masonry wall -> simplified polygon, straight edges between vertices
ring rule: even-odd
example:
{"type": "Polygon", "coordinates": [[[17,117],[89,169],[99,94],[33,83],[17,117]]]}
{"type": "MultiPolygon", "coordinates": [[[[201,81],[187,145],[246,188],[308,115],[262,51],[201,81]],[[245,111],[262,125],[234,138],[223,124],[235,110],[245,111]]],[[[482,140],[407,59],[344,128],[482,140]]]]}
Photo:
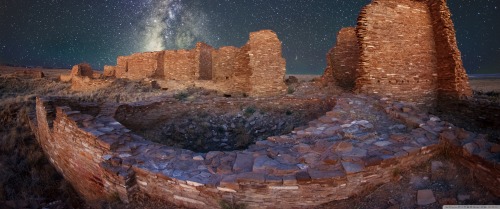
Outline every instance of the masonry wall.
{"type": "Polygon", "coordinates": [[[249,58],[248,53],[250,46],[247,44],[240,49],[236,55],[234,62],[234,68],[233,75],[232,79],[228,83],[231,87],[230,91],[236,93],[241,93],[246,94],[252,90],[252,85],[250,81],[250,77],[253,72],[249,65],[250,61],[250,56],[249,58]]]}
{"type": "Polygon", "coordinates": [[[287,88],[283,81],[286,71],[286,63],[282,55],[281,43],[276,34],[270,30],[264,30],[262,31],[250,33],[250,39],[247,44],[249,47],[248,55],[250,59],[249,62],[249,66],[252,70],[252,74],[250,78],[250,82],[252,86],[252,89],[250,93],[251,96],[270,96],[286,92],[287,88]]]}
{"type": "Polygon", "coordinates": [[[281,43],[274,31],[267,30],[250,33],[250,39],[246,45],[240,48],[232,47],[223,47],[218,50],[204,43],[197,43],[196,48],[191,50],[169,50],[165,51],[140,53],[129,56],[118,57],[116,66],[105,66],[105,76],[113,76],[137,80],[147,78],[181,81],[195,85],[213,88],[227,94],[242,94],[254,96],[273,96],[285,93],[286,89],[284,78],[286,71],[285,59],[281,56],[281,43]]]}
{"type": "Polygon", "coordinates": [[[199,75],[198,68],[198,64],[195,60],[195,50],[178,50],[174,51],[165,51],[164,70],[164,78],[168,80],[174,80],[185,81],[194,80],[198,79],[199,75]]]}
{"type": "Polygon", "coordinates": [[[213,69],[212,62],[213,58],[212,55],[212,51],[214,51],[213,47],[209,46],[208,44],[202,43],[201,42],[196,44],[196,59],[198,63],[199,78],[197,79],[202,80],[212,80],[213,78],[213,69]]]}
{"type": "Polygon", "coordinates": [[[146,77],[155,77],[163,71],[163,67],[162,63],[163,57],[164,52],[149,52],[145,53],[137,53],[130,56],[123,57],[119,57],[117,62],[117,66],[115,69],[115,73],[117,77],[123,78],[127,78],[133,80],[138,80],[142,79],[146,77]]]}
{"type": "Polygon", "coordinates": [[[434,32],[435,45],[437,54],[438,93],[440,99],[450,99],[454,100],[467,98],[472,96],[472,91],[468,82],[468,78],[461,59],[461,54],[458,48],[455,33],[454,25],[451,18],[451,14],[445,0],[427,0],[432,18],[432,24],[434,32]]]}
{"type": "Polygon", "coordinates": [[[104,182],[100,175],[98,163],[103,153],[109,150],[96,144],[96,138],[91,134],[85,132],[78,128],[77,120],[81,122],[93,118],[91,115],[83,115],[78,112],[71,112],[68,107],[59,107],[51,106],[50,103],[37,99],[36,114],[37,121],[30,123],[34,131],[40,144],[51,162],[56,168],[73,186],[85,199],[91,202],[96,201],[108,196],[104,190],[104,182]]]}
{"type": "Polygon", "coordinates": [[[235,59],[240,49],[235,47],[229,46],[225,47],[223,47],[219,49],[212,52],[213,73],[213,80],[216,82],[225,82],[231,78],[232,78],[234,69],[235,69],[235,59]]]}
{"type": "Polygon", "coordinates": [[[325,75],[323,77],[323,82],[335,82],[335,84],[347,90],[354,90],[356,80],[358,76],[357,69],[358,68],[359,56],[360,51],[356,34],[356,29],[353,27],[349,27],[347,28],[342,28],[337,35],[336,45],[328,52],[327,57],[327,67],[325,71],[325,75]]]}
{"type": "Polygon", "coordinates": [[[356,87],[360,92],[388,96],[407,101],[414,101],[421,104],[430,104],[437,96],[437,90],[438,74],[436,69],[437,63],[431,15],[427,3],[408,0],[376,0],[362,9],[358,21],[357,35],[361,50],[359,66],[360,67],[359,76],[356,83],[356,87]]]}

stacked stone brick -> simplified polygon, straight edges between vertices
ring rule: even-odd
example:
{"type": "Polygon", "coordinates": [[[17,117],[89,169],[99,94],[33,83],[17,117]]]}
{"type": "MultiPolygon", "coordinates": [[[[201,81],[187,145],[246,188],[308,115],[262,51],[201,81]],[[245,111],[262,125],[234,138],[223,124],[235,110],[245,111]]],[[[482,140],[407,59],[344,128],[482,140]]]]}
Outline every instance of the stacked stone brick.
{"type": "Polygon", "coordinates": [[[355,88],[358,92],[388,96],[397,99],[416,102],[420,104],[431,105],[438,99],[463,99],[469,97],[472,93],[468,83],[468,77],[463,67],[456,41],[454,28],[450,16],[450,12],[444,0],[428,0],[424,1],[408,0],[375,0],[363,8],[359,16],[356,30],[357,44],[349,41],[353,38],[353,29],[342,29],[335,48],[331,50],[327,56],[329,62],[324,77],[324,81],[332,80],[331,75],[341,87],[351,87],[353,78],[356,79],[355,88]],[[355,50],[359,50],[359,60],[356,55],[355,50]],[[357,75],[352,75],[357,69],[357,75]]]}
{"type": "Polygon", "coordinates": [[[355,82],[357,78],[357,72],[359,56],[359,48],[357,39],[356,35],[356,31],[354,27],[348,27],[340,30],[337,36],[336,46],[329,51],[327,55],[327,68],[324,75],[322,79],[325,82],[335,82],[339,86],[347,90],[352,90],[355,86],[355,82]]]}
{"type": "Polygon", "coordinates": [[[286,64],[284,59],[281,54],[281,43],[275,33],[269,30],[255,32],[250,34],[250,39],[246,45],[241,48],[229,47],[223,47],[218,50],[204,43],[198,43],[195,49],[189,50],[175,50],[154,52],[140,53],[129,56],[122,56],[117,58],[117,66],[105,66],[105,76],[113,76],[138,80],[146,78],[154,78],[168,80],[185,81],[189,82],[198,81],[210,81],[217,85],[218,90],[230,94],[235,93],[246,94],[252,96],[272,96],[284,93],[286,89],[284,82],[284,77],[286,70],[286,64]]]}
{"type": "Polygon", "coordinates": [[[427,3],[430,9],[430,13],[432,17],[432,26],[434,30],[434,37],[437,56],[438,89],[439,96],[442,98],[457,99],[462,99],[472,96],[472,91],[468,82],[468,78],[461,59],[461,54],[458,48],[455,33],[454,25],[451,18],[451,14],[445,0],[426,0],[427,3]]]}
{"type": "MultiPolygon", "coordinates": [[[[69,75],[61,75],[60,80],[64,82],[71,82],[71,89],[74,91],[91,91],[101,89],[106,87],[110,85],[111,81],[100,79],[102,76],[101,74],[93,71],[90,65],[86,63],[82,63],[74,66],[73,67],[69,75]]],[[[112,73],[114,74],[114,69],[107,68],[105,71],[105,75],[108,76],[112,73]]]]}

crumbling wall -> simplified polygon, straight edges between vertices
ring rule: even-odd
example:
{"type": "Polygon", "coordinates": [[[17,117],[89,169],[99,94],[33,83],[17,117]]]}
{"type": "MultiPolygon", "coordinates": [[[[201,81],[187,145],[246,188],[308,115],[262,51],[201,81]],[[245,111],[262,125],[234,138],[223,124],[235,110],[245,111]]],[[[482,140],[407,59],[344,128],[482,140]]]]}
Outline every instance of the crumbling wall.
{"type": "Polygon", "coordinates": [[[87,77],[76,76],[71,78],[71,90],[76,91],[95,91],[101,89],[102,89],[111,85],[112,81],[108,80],[100,79],[94,79],[87,77]]]}
{"type": "Polygon", "coordinates": [[[409,0],[376,0],[362,9],[358,21],[357,35],[361,50],[359,66],[360,67],[359,76],[356,82],[356,87],[360,92],[388,96],[407,101],[412,101],[422,104],[430,104],[437,96],[437,63],[431,15],[427,3],[409,0]]]}
{"type": "Polygon", "coordinates": [[[285,60],[282,56],[281,42],[278,38],[276,33],[270,30],[264,30],[256,32],[250,33],[250,39],[247,44],[249,48],[248,54],[249,58],[249,66],[252,70],[252,74],[250,78],[250,83],[252,87],[250,94],[252,96],[271,96],[282,93],[285,93],[287,89],[283,81],[286,71],[286,64],[285,60]]]}
{"type": "Polygon", "coordinates": [[[115,66],[111,66],[105,65],[107,66],[104,66],[103,72],[103,76],[106,77],[112,77],[116,76],[115,71],[115,66]]]}
{"type": "Polygon", "coordinates": [[[463,99],[472,96],[472,91],[468,82],[468,78],[461,59],[461,54],[458,48],[455,33],[454,25],[451,18],[451,14],[445,0],[427,0],[432,18],[432,25],[434,33],[435,47],[437,54],[438,93],[440,99],[450,99],[454,100],[459,99],[463,99]]]}
{"type": "Polygon", "coordinates": [[[45,77],[45,75],[42,71],[38,70],[18,70],[14,72],[14,75],[17,77],[25,78],[40,79],[45,77]]]}
{"type": "Polygon", "coordinates": [[[73,66],[71,71],[70,74],[66,75],[60,75],[60,80],[63,82],[69,82],[75,79],[76,78],[85,79],[83,78],[91,79],[96,78],[100,78],[101,75],[98,73],[94,72],[89,64],[85,63],[80,63],[82,64],[75,65],[73,66]]]}
{"type": "Polygon", "coordinates": [[[158,52],[139,53],[126,57],[118,57],[116,66],[105,66],[105,76],[115,75],[116,77],[133,79],[156,78],[163,80],[187,82],[186,85],[210,87],[228,94],[243,94],[257,96],[274,96],[286,92],[286,86],[284,80],[286,70],[285,61],[281,54],[281,43],[274,31],[267,30],[250,33],[250,39],[246,45],[241,48],[231,47],[223,47],[218,50],[204,43],[197,43],[196,48],[191,50],[170,50],[158,52]]]}
{"type": "Polygon", "coordinates": [[[133,80],[140,80],[147,77],[155,77],[163,71],[163,67],[162,60],[164,52],[163,51],[159,52],[155,52],[137,53],[130,56],[123,57],[119,57],[115,69],[115,76],[122,78],[127,78],[133,80]]]}
{"type": "Polygon", "coordinates": [[[92,78],[93,76],[93,71],[90,65],[86,63],[80,63],[82,64],[74,65],[72,68],[70,75],[73,76],[84,76],[92,78]]]}
{"type": "Polygon", "coordinates": [[[353,27],[349,27],[347,28],[342,28],[337,35],[336,45],[328,52],[327,57],[327,67],[324,74],[323,79],[322,77],[323,82],[335,82],[339,86],[347,90],[351,90],[355,87],[355,83],[358,76],[357,72],[359,57],[359,47],[357,38],[356,33],[356,29],[353,27]]]}

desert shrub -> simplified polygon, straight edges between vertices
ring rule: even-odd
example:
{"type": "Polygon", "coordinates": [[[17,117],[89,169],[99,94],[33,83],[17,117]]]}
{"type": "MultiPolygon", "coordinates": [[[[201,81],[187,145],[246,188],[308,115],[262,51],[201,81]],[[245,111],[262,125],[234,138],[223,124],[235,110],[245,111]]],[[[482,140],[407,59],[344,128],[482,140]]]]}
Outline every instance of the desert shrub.
{"type": "Polygon", "coordinates": [[[180,101],[182,101],[186,100],[189,96],[190,95],[186,92],[181,92],[179,93],[174,95],[174,98],[180,101]]]}
{"type": "Polygon", "coordinates": [[[0,137],[0,168],[0,201],[13,200],[24,200],[29,202],[34,199],[42,197],[48,202],[59,200],[70,202],[77,202],[72,206],[76,207],[83,204],[82,202],[69,184],[64,185],[62,177],[50,164],[36,140],[28,124],[28,114],[34,103],[33,98],[17,97],[19,98],[11,98],[1,103],[0,108],[0,137]]]}
{"type": "Polygon", "coordinates": [[[252,107],[247,107],[244,112],[247,117],[253,114],[257,111],[255,107],[251,106],[252,107]]]}
{"type": "Polygon", "coordinates": [[[220,208],[223,209],[246,209],[247,207],[247,205],[242,203],[240,204],[232,202],[227,201],[225,200],[221,200],[219,203],[220,208]]]}

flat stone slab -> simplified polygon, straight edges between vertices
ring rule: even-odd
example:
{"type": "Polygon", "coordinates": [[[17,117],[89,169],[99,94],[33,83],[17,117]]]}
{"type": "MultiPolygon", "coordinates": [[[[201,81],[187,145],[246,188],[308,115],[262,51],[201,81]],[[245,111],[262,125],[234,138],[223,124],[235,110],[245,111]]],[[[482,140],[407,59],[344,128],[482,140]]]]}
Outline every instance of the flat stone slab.
{"type": "Polygon", "coordinates": [[[237,156],[235,162],[233,166],[233,171],[238,173],[243,172],[248,172],[252,171],[253,161],[254,163],[253,157],[251,154],[241,153],[237,153],[237,156]]]}
{"type": "Polygon", "coordinates": [[[349,174],[356,173],[362,171],[364,169],[364,165],[356,163],[348,162],[344,162],[343,160],[342,165],[346,173],[349,174]]]}
{"type": "Polygon", "coordinates": [[[417,194],[417,204],[420,205],[426,205],[431,204],[436,202],[436,199],[434,195],[432,190],[419,190],[417,194]]]}

